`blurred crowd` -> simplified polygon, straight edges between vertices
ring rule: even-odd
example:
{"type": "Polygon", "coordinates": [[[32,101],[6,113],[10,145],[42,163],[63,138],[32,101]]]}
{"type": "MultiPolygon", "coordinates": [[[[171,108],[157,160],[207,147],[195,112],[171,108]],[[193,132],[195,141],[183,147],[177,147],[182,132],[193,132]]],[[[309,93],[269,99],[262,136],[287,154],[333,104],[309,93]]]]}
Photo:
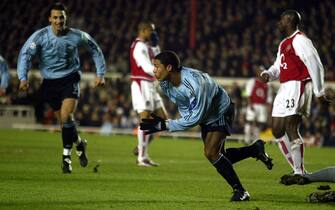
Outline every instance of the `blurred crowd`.
{"type": "MultiPolygon", "coordinates": [[[[319,1],[313,0],[303,1],[285,0],[281,1],[273,0],[255,0],[251,1],[239,0],[211,1],[197,0],[196,20],[196,40],[194,49],[189,48],[190,36],[190,20],[191,0],[180,1],[176,0],[165,0],[163,4],[155,0],[147,0],[143,1],[135,0],[62,0],[68,6],[69,14],[69,25],[83,30],[91,34],[101,47],[106,58],[109,69],[113,71],[128,74],[128,67],[129,47],[136,34],[137,26],[140,21],[146,19],[152,20],[156,25],[160,39],[159,43],[162,49],[170,49],[176,51],[186,64],[202,69],[215,76],[236,77],[252,77],[252,69],[261,64],[268,67],[272,64],[279,42],[283,38],[275,27],[280,15],[286,8],[296,9],[301,13],[303,21],[302,29],[313,40],[322,60],[326,70],[326,80],[335,80],[335,67],[334,63],[335,51],[335,35],[335,16],[335,1],[319,1]]],[[[11,68],[15,68],[18,53],[25,40],[36,30],[48,24],[48,16],[47,9],[54,0],[2,0],[0,4],[1,12],[0,21],[4,30],[0,33],[0,50],[11,68]]],[[[89,71],[93,63],[88,59],[82,59],[82,64],[84,71],[89,71]]]]}
{"type": "MultiPolygon", "coordinates": [[[[129,88],[129,81],[125,75],[129,75],[129,47],[136,34],[137,26],[140,21],[150,19],[156,24],[162,49],[170,49],[178,52],[184,65],[190,66],[207,72],[213,76],[228,77],[252,77],[255,68],[261,65],[268,67],[273,63],[279,43],[283,38],[275,27],[281,13],[287,8],[296,9],[301,13],[303,21],[302,30],[312,39],[324,65],[326,81],[335,81],[335,65],[333,60],[335,53],[335,24],[335,1],[300,1],[286,0],[282,1],[270,0],[261,0],[249,1],[241,0],[207,1],[197,0],[195,48],[190,48],[190,7],[191,1],[165,0],[163,4],[155,0],[140,1],[136,0],[63,0],[69,11],[69,26],[85,30],[94,38],[102,49],[106,59],[108,69],[111,74],[119,73],[125,77],[107,80],[107,87],[94,90],[86,80],[81,83],[81,98],[76,116],[78,123],[82,126],[103,126],[107,125],[119,128],[131,128],[137,126],[136,115],[132,110],[129,88]]],[[[3,57],[7,60],[9,67],[15,69],[18,53],[26,39],[36,30],[49,24],[47,10],[50,4],[55,2],[50,0],[2,0],[0,4],[1,11],[0,20],[3,29],[0,35],[0,51],[3,57]]],[[[305,137],[318,144],[335,144],[335,108],[313,101],[311,118],[304,121],[303,128],[305,137]]],[[[7,97],[3,101],[7,104],[28,104],[35,106],[37,122],[48,124],[56,123],[52,111],[41,99],[39,92],[39,77],[30,77],[31,86],[27,94],[17,92],[18,82],[16,78],[12,78],[7,97]]],[[[229,87],[229,91],[237,106],[237,115],[234,128],[236,133],[243,133],[245,99],[243,95],[244,87],[236,85],[229,87]]],[[[93,63],[86,53],[81,53],[82,68],[84,72],[95,72],[93,63]]],[[[175,115],[177,111],[172,103],[167,102],[167,109],[171,116],[175,115]]],[[[38,61],[34,61],[33,68],[37,68],[38,61]]]]}

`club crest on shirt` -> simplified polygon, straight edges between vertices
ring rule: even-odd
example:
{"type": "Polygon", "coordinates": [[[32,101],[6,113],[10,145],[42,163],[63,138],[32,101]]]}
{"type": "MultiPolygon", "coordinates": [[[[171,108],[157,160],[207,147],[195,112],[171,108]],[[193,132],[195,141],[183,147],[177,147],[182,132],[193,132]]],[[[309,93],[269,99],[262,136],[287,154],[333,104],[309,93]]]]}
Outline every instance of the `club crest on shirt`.
{"type": "Polygon", "coordinates": [[[287,52],[291,50],[292,46],[293,45],[288,45],[285,50],[287,52]]]}
{"type": "Polygon", "coordinates": [[[150,106],[151,104],[151,102],[149,101],[144,102],[146,103],[146,106],[150,106]]]}

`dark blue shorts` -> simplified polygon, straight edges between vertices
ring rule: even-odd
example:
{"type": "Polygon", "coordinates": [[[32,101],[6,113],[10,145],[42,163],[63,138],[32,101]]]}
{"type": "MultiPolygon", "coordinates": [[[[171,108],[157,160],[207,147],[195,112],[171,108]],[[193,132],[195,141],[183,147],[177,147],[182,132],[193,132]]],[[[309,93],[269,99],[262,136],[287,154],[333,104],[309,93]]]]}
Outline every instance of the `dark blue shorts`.
{"type": "Polygon", "coordinates": [[[231,136],[232,126],[235,114],[235,107],[234,103],[231,102],[227,110],[222,117],[218,120],[212,123],[206,125],[204,124],[200,124],[201,128],[201,131],[202,139],[205,140],[208,132],[218,131],[221,132],[225,133],[226,136],[231,136]]]}
{"type": "Polygon", "coordinates": [[[78,99],[80,95],[80,76],[79,72],[75,72],[75,73],[69,75],[63,78],[55,79],[44,79],[41,87],[43,95],[43,99],[49,104],[54,111],[60,110],[62,103],[63,100],[67,98],[71,98],[78,99]]]}

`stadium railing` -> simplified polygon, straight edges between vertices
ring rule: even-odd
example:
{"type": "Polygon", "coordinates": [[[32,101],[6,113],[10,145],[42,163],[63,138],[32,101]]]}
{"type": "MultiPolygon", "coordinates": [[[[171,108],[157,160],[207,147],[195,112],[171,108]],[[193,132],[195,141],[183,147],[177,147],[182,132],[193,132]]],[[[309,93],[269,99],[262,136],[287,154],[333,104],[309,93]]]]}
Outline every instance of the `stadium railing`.
{"type": "Polygon", "coordinates": [[[20,105],[0,105],[0,128],[13,128],[14,124],[19,122],[20,124],[27,125],[35,124],[35,113],[34,108],[30,106],[20,105]]]}

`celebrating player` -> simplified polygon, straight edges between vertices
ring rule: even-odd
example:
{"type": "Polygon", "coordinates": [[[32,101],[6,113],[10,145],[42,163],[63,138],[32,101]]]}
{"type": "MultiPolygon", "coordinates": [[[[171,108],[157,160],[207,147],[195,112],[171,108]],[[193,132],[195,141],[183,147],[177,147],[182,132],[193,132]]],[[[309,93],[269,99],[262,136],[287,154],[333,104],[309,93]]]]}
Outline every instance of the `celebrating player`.
{"type": "Polygon", "coordinates": [[[77,29],[67,27],[66,23],[67,19],[67,14],[65,6],[60,3],[56,3],[51,6],[49,13],[49,19],[50,25],[37,31],[31,35],[22,48],[19,55],[18,62],[17,71],[20,82],[19,89],[25,91],[29,88],[27,73],[31,65],[33,56],[38,56],[39,60],[39,66],[43,80],[42,86],[43,96],[46,101],[52,108],[60,123],[63,143],[63,150],[62,167],[63,173],[71,173],[72,169],[71,162],[71,150],[75,142],[81,166],[86,167],[88,163],[86,152],[86,148],[87,142],[79,137],[74,120],[74,116],[80,93],[80,89],[79,85],[81,76],[78,48],[83,45],[91,54],[95,64],[97,72],[95,80],[95,86],[103,86],[105,82],[104,77],[106,67],[104,57],[99,47],[89,34],[77,29]]]}
{"type": "Polygon", "coordinates": [[[197,70],[181,66],[178,56],[173,51],[164,51],[155,57],[154,62],[155,69],[154,70],[155,76],[159,81],[163,91],[169,99],[178,106],[181,118],[173,120],[171,119],[166,120],[154,115],[150,118],[143,119],[140,125],[142,130],[147,134],[165,130],[172,132],[185,130],[199,124],[201,127],[201,132],[204,145],[204,153],[207,158],[217,170],[220,175],[227,181],[234,191],[231,201],[244,201],[249,200],[250,196],[241,183],[238,176],[233,168],[232,164],[249,157],[253,157],[261,160],[270,170],[273,166],[272,161],[264,151],[264,143],[261,139],[249,146],[238,148],[233,148],[225,149],[224,144],[226,136],[230,135],[230,131],[234,115],[234,105],[225,90],[221,87],[208,75],[197,70]]]}

